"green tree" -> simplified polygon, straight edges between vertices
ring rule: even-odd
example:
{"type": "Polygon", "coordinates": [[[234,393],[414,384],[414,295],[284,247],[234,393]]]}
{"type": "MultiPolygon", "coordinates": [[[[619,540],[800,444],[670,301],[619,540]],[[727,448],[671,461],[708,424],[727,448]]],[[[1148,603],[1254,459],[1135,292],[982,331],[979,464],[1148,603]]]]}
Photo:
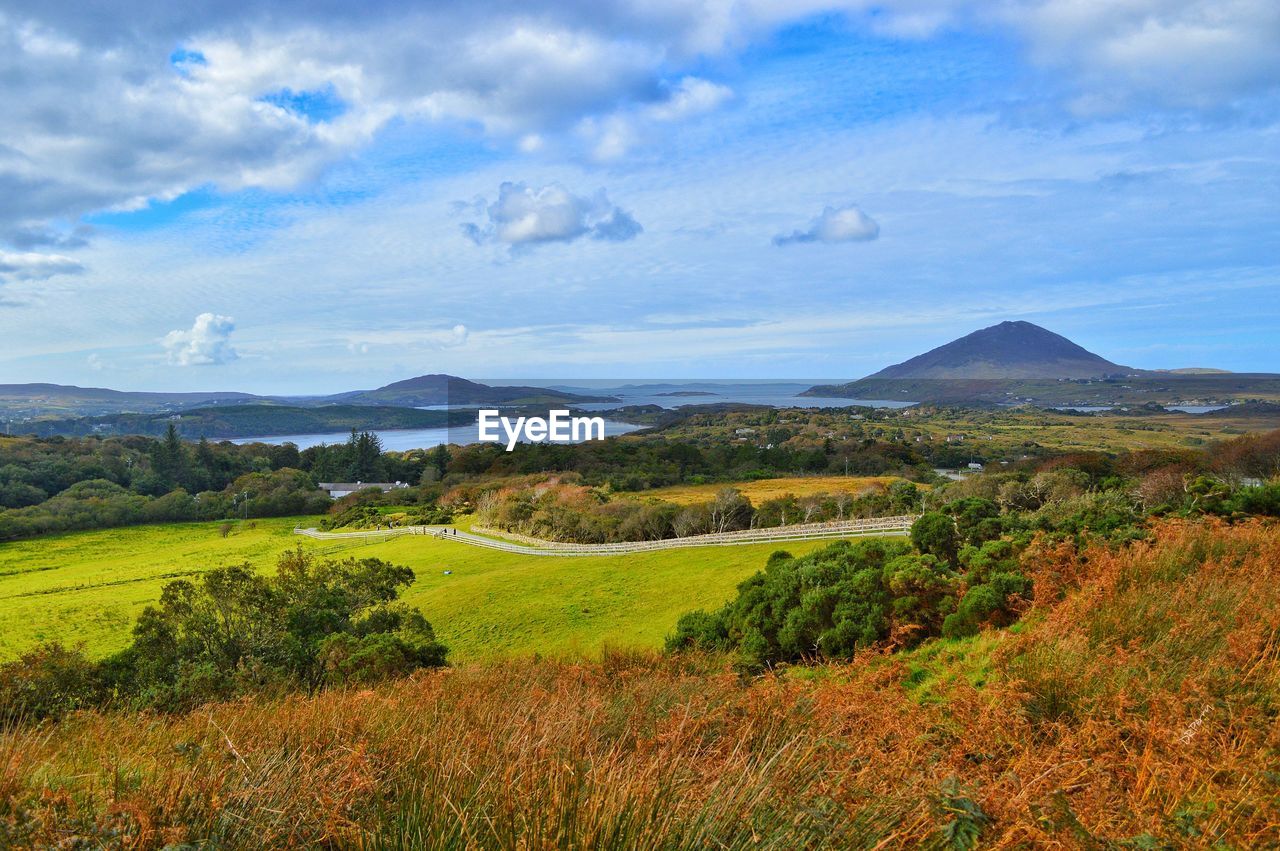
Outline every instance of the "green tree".
{"type": "Polygon", "coordinates": [[[165,437],[152,448],[152,468],[159,479],[166,485],[171,487],[187,483],[189,465],[186,448],[173,421],[169,421],[165,437]]]}
{"type": "Polygon", "coordinates": [[[948,503],[945,507],[946,511],[954,517],[957,535],[967,544],[976,545],[998,538],[1003,530],[999,506],[991,500],[979,497],[968,497],[948,503]]]}
{"type": "Polygon", "coordinates": [[[270,687],[315,689],[328,684],[367,681],[424,667],[444,665],[446,651],[421,613],[397,601],[401,591],[415,580],[412,570],[377,559],[322,560],[300,549],[280,556],[275,576],[260,575],[248,564],[209,570],[196,581],[178,580],[164,587],[159,605],[145,609],[135,627],[132,645],[103,664],[105,673],[117,692],[139,705],[175,710],[248,691],[270,687]]]}
{"type": "Polygon", "coordinates": [[[386,471],[382,459],[382,445],[380,440],[375,434],[368,432],[357,432],[353,429],[349,443],[349,466],[346,478],[354,482],[373,482],[385,479],[386,471]]]}
{"type": "Polygon", "coordinates": [[[425,472],[430,472],[434,475],[433,481],[441,481],[447,473],[452,456],[446,444],[440,444],[432,449],[427,455],[427,464],[425,472]]]}
{"type": "Polygon", "coordinates": [[[959,541],[955,523],[951,517],[940,512],[926,512],[911,526],[910,539],[917,549],[923,553],[930,554],[949,563],[955,562],[958,553],[959,541]]]}
{"type": "Polygon", "coordinates": [[[191,473],[191,489],[197,492],[225,485],[225,480],[220,481],[218,460],[210,443],[206,437],[201,437],[195,449],[191,473]]]}

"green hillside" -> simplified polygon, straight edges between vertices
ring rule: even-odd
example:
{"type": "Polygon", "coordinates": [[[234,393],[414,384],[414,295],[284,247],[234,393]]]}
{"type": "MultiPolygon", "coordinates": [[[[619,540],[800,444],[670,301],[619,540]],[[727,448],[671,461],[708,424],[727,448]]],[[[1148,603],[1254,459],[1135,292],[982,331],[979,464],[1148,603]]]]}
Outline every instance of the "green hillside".
{"type": "Polygon", "coordinates": [[[408,429],[437,428],[470,421],[472,415],[467,412],[428,411],[395,406],[337,405],[310,408],[265,404],[242,404],[191,409],[177,414],[115,414],[93,417],[37,421],[22,424],[18,430],[43,436],[60,435],[70,436],[138,434],[152,436],[163,436],[172,422],[184,438],[195,439],[202,437],[217,439],[375,429],[408,429]]]}
{"type": "MultiPolygon", "coordinates": [[[[604,644],[657,648],[680,614],[692,608],[717,606],[732,596],[737,583],[761,568],[776,545],[742,546],[603,557],[526,557],[422,537],[400,538],[383,543],[353,545],[311,541],[292,534],[295,524],[315,525],[315,518],[286,518],[241,525],[223,539],[217,522],[147,526],[55,536],[0,546],[0,659],[7,659],[41,641],[84,642],[92,655],[103,655],[126,645],[135,615],[158,597],[163,584],[179,576],[246,560],[268,569],[282,550],[298,546],[361,557],[378,556],[413,568],[419,577],[403,598],[424,611],[456,662],[523,653],[595,653],[604,644]]],[[[787,546],[794,553],[806,552],[825,542],[804,542],[787,546]]]]}

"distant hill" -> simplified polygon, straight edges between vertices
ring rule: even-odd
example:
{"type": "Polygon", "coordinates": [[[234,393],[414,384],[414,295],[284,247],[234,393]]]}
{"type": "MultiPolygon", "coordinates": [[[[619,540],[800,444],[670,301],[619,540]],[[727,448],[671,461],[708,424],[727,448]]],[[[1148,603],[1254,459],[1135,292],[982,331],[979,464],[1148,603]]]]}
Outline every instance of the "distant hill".
{"type": "Polygon", "coordinates": [[[329,399],[350,404],[369,404],[411,406],[435,406],[440,405],[463,406],[488,404],[509,405],[603,402],[618,401],[612,397],[582,395],[549,388],[526,386],[492,386],[445,374],[429,374],[392,383],[374,390],[341,394],[329,399]]]}
{"type": "Polygon", "coordinates": [[[1206,418],[1235,418],[1239,419],[1255,417],[1280,417],[1280,405],[1274,402],[1254,401],[1232,405],[1227,408],[1205,412],[1197,415],[1206,418]]]}
{"type": "Polygon", "coordinates": [[[221,439],[343,432],[353,429],[410,429],[433,428],[469,423],[475,414],[465,412],[427,411],[404,407],[357,405],[336,405],[308,408],[281,405],[251,404],[190,409],[177,413],[146,414],[132,413],[38,421],[22,424],[14,433],[31,433],[41,436],[65,435],[70,436],[135,434],[157,436],[165,434],[171,422],[186,439],[221,439]]]}
{"type": "MultiPolygon", "coordinates": [[[[240,392],[136,392],[52,384],[0,384],[0,418],[6,421],[0,432],[7,428],[25,433],[30,432],[36,423],[47,419],[66,420],[75,417],[102,417],[117,414],[152,414],[193,413],[192,409],[223,405],[263,405],[298,409],[336,405],[402,407],[502,405],[560,405],[618,401],[615,397],[584,395],[557,389],[525,386],[491,386],[444,374],[431,374],[392,383],[373,390],[350,391],[328,396],[304,397],[264,396],[240,392]]],[[[56,428],[64,429],[69,426],[61,422],[56,428]]],[[[363,427],[379,427],[367,422],[363,427]]]]}
{"type": "Polygon", "coordinates": [[[866,377],[843,384],[814,386],[801,395],[866,400],[891,400],[974,406],[1038,405],[1048,407],[1076,407],[1223,402],[1255,398],[1272,400],[1280,398],[1280,375],[1235,373],[1197,368],[1163,371],[1141,370],[1118,364],[1087,350],[1059,334],[1025,321],[1007,321],[972,333],[866,377]]]}
{"type": "Polygon", "coordinates": [[[229,391],[213,392],[139,392],[43,383],[0,384],[0,411],[16,414],[47,414],[52,413],[88,415],[130,411],[136,412],[163,411],[225,402],[240,403],[264,399],[253,394],[229,391]]]}
{"type": "Polygon", "coordinates": [[[874,379],[1013,379],[1101,378],[1106,376],[1132,374],[1136,370],[1112,362],[1083,348],[1060,335],[1026,321],[1007,321],[972,333],[903,362],[886,368],[868,377],[874,379]]]}

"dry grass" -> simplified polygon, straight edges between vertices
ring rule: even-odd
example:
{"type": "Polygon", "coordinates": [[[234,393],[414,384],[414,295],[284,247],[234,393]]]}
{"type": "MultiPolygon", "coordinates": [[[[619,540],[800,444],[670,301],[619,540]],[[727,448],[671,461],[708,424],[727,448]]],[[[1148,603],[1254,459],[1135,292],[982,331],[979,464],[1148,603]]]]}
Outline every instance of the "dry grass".
{"type": "Polygon", "coordinates": [[[775,478],[728,484],[716,483],[697,485],[677,485],[644,491],[638,496],[659,498],[666,501],[684,505],[711,501],[719,491],[727,487],[734,487],[748,497],[755,506],[770,499],[791,495],[801,497],[819,493],[849,492],[855,495],[870,489],[884,489],[899,478],[891,476],[865,477],[849,476],[810,476],[775,478]]]}
{"type": "Polygon", "coordinates": [[[69,845],[79,835],[88,847],[152,848],[201,839],[218,848],[325,846],[379,848],[736,848],[965,847],[974,838],[984,847],[1275,847],[1280,834],[1280,530],[1257,525],[1230,527],[1173,523],[1160,527],[1151,541],[1121,551],[1042,547],[1031,556],[1040,596],[1023,629],[970,640],[995,662],[989,684],[975,688],[965,676],[940,676],[948,685],[927,702],[914,698],[913,655],[867,656],[848,665],[740,681],[720,660],[612,652],[592,664],[522,660],[429,674],[368,691],[218,705],[182,718],[82,714],[52,729],[0,733],[0,821],[11,845],[69,845]]]}

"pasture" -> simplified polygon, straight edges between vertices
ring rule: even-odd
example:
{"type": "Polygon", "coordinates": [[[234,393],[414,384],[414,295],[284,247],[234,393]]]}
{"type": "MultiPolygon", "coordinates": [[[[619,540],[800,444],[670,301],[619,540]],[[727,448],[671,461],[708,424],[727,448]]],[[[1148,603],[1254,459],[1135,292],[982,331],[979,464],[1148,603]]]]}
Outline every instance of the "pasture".
{"type": "Polygon", "coordinates": [[[791,495],[801,497],[819,493],[849,492],[855,495],[869,488],[883,488],[900,479],[891,476],[857,477],[859,476],[804,476],[761,479],[747,482],[695,484],[684,484],[652,489],[638,493],[642,497],[652,497],[683,505],[712,501],[718,492],[727,487],[736,488],[755,505],[770,499],[791,495]]]}
{"type": "MultiPolygon", "coordinates": [[[[372,543],[318,542],[293,535],[294,525],[315,525],[317,518],[283,518],[239,524],[224,538],[217,522],[155,525],[61,535],[0,545],[0,659],[9,659],[38,642],[56,640],[72,645],[83,643],[91,655],[102,656],[126,645],[135,616],[148,604],[156,601],[165,582],[213,568],[247,561],[263,569],[271,569],[279,552],[300,546],[338,557],[378,557],[411,567],[419,577],[403,598],[423,611],[457,662],[535,653],[571,656],[596,654],[604,646],[656,648],[683,611],[723,604],[742,580],[761,568],[777,544],[661,551],[621,556],[579,557],[532,557],[489,550],[427,537],[406,537],[372,543]]],[[[800,555],[826,543],[820,541],[788,543],[787,549],[800,555]]]]}

